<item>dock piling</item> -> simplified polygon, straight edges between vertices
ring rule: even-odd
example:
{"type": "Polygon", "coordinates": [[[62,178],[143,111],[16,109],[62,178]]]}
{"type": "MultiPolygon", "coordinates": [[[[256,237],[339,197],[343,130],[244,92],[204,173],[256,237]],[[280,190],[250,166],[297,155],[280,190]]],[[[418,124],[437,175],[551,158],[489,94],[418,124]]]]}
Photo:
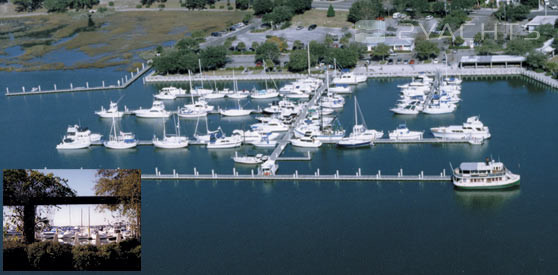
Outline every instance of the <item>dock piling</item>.
{"type": "Polygon", "coordinates": [[[359,176],[363,175],[361,173],[361,168],[358,168],[358,176],[359,176]]]}
{"type": "Polygon", "coordinates": [[[73,85],[74,84],[70,83],[70,90],[73,90],[73,85]]]}
{"type": "Polygon", "coordinates": [[[86,88],[89,89],[89,86],[87,81],[86,84],[86,88]]]}
{"type": "Polygon", "coordinates": [[[57,88],[56,84],[54,84],[54,85],[54,89],[56,92],[57,88]]]}
{"type": "Polygon", "coordinates": [[[26,87],[22,86],[22,91],[25,92],[25,88],[26,87]]]}
{"type": "Polygon", "coordinates": [[[318,177],[319,175],[320,177],[320,170],[321,169],[317,168],[317,173],[316,171],[318,177]]]}
{"type": "Polygon", "coordinates": [[[6,94],[9,94],[9,89],[10,88],[6,87],[6,94]]]}
{"type": "Polygon", "coordinates": [[[41,86],[39,84],[38,89],[40,93],[41,90],[41,86]]]}
{"type": "Polygon", "coordinates": [[[214,178],[215,178],[215,174],[214,169],[211,170],[212,176],[214,178]]]}

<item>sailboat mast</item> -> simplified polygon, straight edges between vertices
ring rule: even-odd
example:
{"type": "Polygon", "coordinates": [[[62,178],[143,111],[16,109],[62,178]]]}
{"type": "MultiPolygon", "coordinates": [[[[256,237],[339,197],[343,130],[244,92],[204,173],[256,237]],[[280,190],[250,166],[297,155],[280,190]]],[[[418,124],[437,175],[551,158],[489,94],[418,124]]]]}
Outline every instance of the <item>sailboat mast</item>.
{"type": "Polygon", "coordinates": [[[308,70],[308,74],[310,77],[310,43],[308,43],[307,50],[307,54],[308,70]]]}
{"type": "Polygon", "coordinates": [[[358,119],[357,108],[357,99],[355,96],[355,125],[359,124],[358,123],[358,119]]]}
{"type": "Polygon", "coordinates": [[[191,72],[190,70],[188,71],[189,77],[189,82],[190,90],[190,94],[192,102],[193,105],[195,103],[194,100],[194,99],[192,91],[193,93],[192,83],[191,72]]]}
{"type": "Polygon", "coordinates": [[[237,91],[237,85],[235,77],[235,71],[233,68],[233,89],[236,94],[237,91]]]}
{"type": "Polygon", "coordinates": [[[204,85],[203,87],[203,75],[201,65],[201,59],[198,59],[199,68],[200,72],[201,82],[201,87],[203,90],[204,85]]]}

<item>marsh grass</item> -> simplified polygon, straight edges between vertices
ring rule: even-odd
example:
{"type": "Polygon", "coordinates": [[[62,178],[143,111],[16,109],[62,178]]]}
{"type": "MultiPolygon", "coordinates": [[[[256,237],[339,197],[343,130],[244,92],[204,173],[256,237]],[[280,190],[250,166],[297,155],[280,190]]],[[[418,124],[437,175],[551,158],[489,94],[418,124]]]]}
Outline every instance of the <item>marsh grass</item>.
{"type": "MultiPolygon", "coordinates": [[[[25,53],[16,58],[24,68],[15,70],[31,70],[53,66],[58,69],[61,64],[33,64],[26,62],[32,59],[60,49],[79,50],[92,57],[103,55],[102,58],[92,58],[91,62],[76,64],[81,68],[95,67],[95,68],[126,64],[133,56],[133,52],[139,56],[143,56],[141,49],[157,46],[167,41],[176,41],[195,31],[200,31],[207,35],[211,32],[223,30],[229,22],[240,22],[247,12],[170,11],[159,12],[153,11],[135,11],[131,12],[114,12],[98,13],[92,16],[95,26],[94,28],[89,27],[86,13],[70,13],[20,18],[16,20],[12,19],[3,26],[0,32],[13,33],[15,39],[9,43],[1,43],[0,51],[11,46],[20,45],[25,47],[25,53]],[[70,40],[60,43],[55,42],[72,36],[70,40]],[[113,62],[109,60],[119,57],[124,60],[113,62]],[[181,32],[176,32],[176,28],[181,28],[181,32]]],[[[0,64],[4,61],[0,57],[0,64]]],[[[72,67],[63,67],[67,69],[72,67]]]]}

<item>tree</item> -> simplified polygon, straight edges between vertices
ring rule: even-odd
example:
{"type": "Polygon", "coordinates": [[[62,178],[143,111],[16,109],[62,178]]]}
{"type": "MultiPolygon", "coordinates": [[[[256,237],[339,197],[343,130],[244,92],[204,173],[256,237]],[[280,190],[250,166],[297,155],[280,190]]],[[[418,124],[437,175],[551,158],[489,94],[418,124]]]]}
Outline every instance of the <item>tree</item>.
{"type": "Polygon", "coordinates": [[[207,2],[206,0],[186,0],[186,8],[191,9],[200,9],[198,10],[204,9],[207,2]]]}
{"type": "Polygon", "coordinates": [[[545,64],[547,59],[546,55],[536,51],[532,51],[527,55],[526,62],[527,66],[533,70],[537,70],[544,69],[545,64]]]}
{"type": "Polygon", "coordinates": [[[530,9],[534,9],[538,8],[539,2],[538,0],[521,0],[520,2],[521,4],[526,6],[530,9]]]}
{"type": "Polygon", "coordinates": [[[449,30],[454,33],[459,29],[462,24],[466,22],[467,18],[467,14],[464,12],[460,10],[456,10],[454,11],[453,11],[444,18],[441,22],[439,26],[441,31],[442,30],[449,30]]]}
{"type": "Polygon", "coordinates": [[[264,23],[265,22],[269,23],[273,25],[278,25],[284,22],[290,21],[294,15],[292,10],[290,7],[284,6],[279,6],[274,8],[272,12],[264,15],[262,19],[264,23]]]}
{"type": "Polygon", "coordinates": [[[455,38],[452,43],[454,44],[452,45],[457,47],[460,46],[465,42],[463,38],[460,36],[459,36],[455,37],[455,38]]]}
{"type": "Polygon", "coordinates": [[[236,47],[237,50],[241,52],[245,51],[246,49],[246,44],[243,42],[239,42],[236,47]]]}
{"type": "Polygon", "coordinates": [[[256,50],[256,61],[261,61],[270,60],[274,62],[272,63],[278,63],[279,61],[280,51],[278,46],[274,43],[266,41],[266,42],[260,45],[256,50]]]}
{"type": "Polygon", "coordinates": [[[422,60],[425,60],[430,58],[435,57],[439,54],[440,50],[437,45],[433,42],[426,40],[417,40],[416,43],[415,49],[417,57],[418,58],[422,60]]]}
{"type": "Polygon", "coordinates": [[[0,4],[6,3],[9,1],[7,0],[0,0],[0,4]]]}
{"type": "Polygon", "coordinates": [[[295,40],[293,43],[292,50],[297,50],[304,49],[304,44],[299,40],[295,40]]]}
{"type": "Polygon", "coordinates": [[[558,63],[551,61],[547,61],[545,65],[546,70],[547,70],[551,73],[553,78],[557,78],[558,76],[558,63]]]}
{"type": "Polygon", "coordinates": [[[501,51],[501,49],[494,39],[485,39],[480,47],[476,47],[476,50],[477,54],[482,55],[491,55],[501,51]]]}
{"type": "Polygon", "coordinates": [[[507,43],[506,50],[505,50],[507,54],[514,55],[524,55],[534,49],[534,44],[532,41],[523,39],[513,39],[507,43]]]}
{"type": "Polygon", "coordinates": [[[68,5],[68,1],[64,0],[45,0],[43,3],[43,7],[49,12],[63,12],[67,10],[68,5]]]}
{"type": "Polygon", "coordinates": [[[27,11],[29,12],[33,11],[38,8],[41,7],[42,3],[43,0],[14,0],[13,2],[16,7],[16,11],[19,12],[27,11]]]}
{"type": "Polygon", "coordinates": [[[223,67],[227,62],[227,49],[223,46],[211,46],[201,51],[200,56],[203,68],[207,70],[211,70],[223,67]]]}
{"type": "MultiPolygon", "coordinates": [[[[307,10],[311,9],[311,6],[312,0],[287,0],[282,4],[289,7],[290,7],[294,13],[298,14],[302,14],[303,13],[307,10]]],[[[274,5],[278,5],[278,1],[276,1],[274,5]]]]}
{"type": "Polygon", "coordinates": [[[508,5],[502,5],[497,11],[492,14],[501,21],[513,22],[520,21],[526,19],[530,11],[528,7],[523,5],[512,6],[508,5]]]}
{"type": "Polygon", "coordinates": [[[252,19],[253,15],[251,14],[246,14],[243,18],[242,22],[245,24],[249,24],[252,19]]]}
{"type": "Polygon", "coordinates": [[[256,15],[260,15],[268,13],[272,11],[274,6],[272,1],[270,0],[254,0],[253,7],[255,16],[256,15]]]}
{"type": "MultiPolygon", "coordinates": [[[[3,201],[13,201],[22,204],[13,207],[13,214],[10,215],[10,221],[16,226],[18,231],[22,231],[25,242],[29,244],[35,241],[34,230],[40,230],[41,225],[46,226],[49,220],[41,216],[42,212],[37,212],[37,206],[33,204],[33,200],[37,198],[60,197],[68,197],[76,195],[75,191],[68,186],[67,180],[54,176],[52,173],[44,174],[34,170],[13,169],[9,170],[4,170],[3,179],[3,201]]],[[[54,206],[46,206],[45,208],[49,208],[54,206]]]]}
{"type": "Polygon", "coordinates": [[[255,51],[256,51],[259,46],[259,43],[255,41],[253,41],[251,45],[252,50],[255,51]]]}
{"type": "Polygon", "coordinates": [[[332,5],[330,3],[327,13],[327,17],[334,17],[335,15],[335,11],[332,5]]]}
{"type": "Polygon", "coordinates": [[[288,66],[288,70],[292,72],[300,72],[305,70],[308,68],[308,64],[307,53],[305,50],[294,50],[294,51],[290,53],[289,58],[288,66]]]}
{"type": "Polygon", "coordinates": [[[175,48],[176,48],[179,50],[186,51],[199,52],[200,49],[199,44],[195,39],[191,37],[187,37],[180,40],[175,44],[175,48]]]}
{"type": "Polygon", "coordinates": [[[108,209],[111,211],[117,211],[123,216],[128,218],[131,223],[135,225],[133,228],[137,239],[140,239],[141,217],[141,174],[140,170],[134,169],[100,169],[97,173],[98,180],[96,185],[94,186],[95,194],[99,196],[111,196],[123,198],[120,204],[104,205],[99,205],[99,209],[108,209]]]}
{"type": "Polygon", "coordinates": [[[348,21],[354,23],[355,23],[361,20],[368,20],[377,18],[383,10],[383,6],[381,1],[377,0],[358,0],[351,5],[348,16],[348,21]]]}
{"type": "Polygon", "coordinates": [[[235,5],[236,9],[244,10],[248,9],[250,4],[250,0],[235,0],[235,5]]]}
{"type": "Polygon", "coordinates": [[[391,48],[387,45],[383,43],[379,43],[375,48],[374,46],[372,53],[372,57],[379,59],[381,58],[383,61],[385,58],[385,57],[389,56],[391,48]]]}

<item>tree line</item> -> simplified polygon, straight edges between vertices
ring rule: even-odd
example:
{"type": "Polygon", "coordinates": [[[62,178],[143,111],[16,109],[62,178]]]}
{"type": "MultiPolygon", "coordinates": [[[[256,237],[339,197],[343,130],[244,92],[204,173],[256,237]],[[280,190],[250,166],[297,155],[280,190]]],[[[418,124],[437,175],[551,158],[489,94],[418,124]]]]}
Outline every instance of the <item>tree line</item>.
{"type": "Polygon", "coordinates": [[[83,9],[90,9],[95,5],[99,4],[99,0],[14,0],[13,2],[16,7],[16,11],[21,12],[25,11],[30,12],[42,7],[46,9],[50,12],[62,12],[68,9],[74,9],[78,10],[83,9]]]}
{"type": "MultiPolygon", "coordinates": [[[[319,64],[332,65],[336,63],[338,67],[345,68],[352,68],[356,66],[359,59],[363,56],[366,51],[366,47],[359,43],[351,43],[340,48],[334,47],[326,42],[321,43],[316,41],[312,41],[309,43],[310,51],[310,67],[315,66],[319,64]]],[[[299,49],[291,52],[288,64],[288,70],[294,72],[300,72],[306,70],[308,67],[308,49],[299,49]]]]}
{"type": "Polygon", "coordinates": [[[201,63],[202,69],[207,70],[213,70],[224,67],[227,61],[227,49],[223,46],[211,46],[204,49],[200,49],[198,41],[196,39],[188,37],[178,41],[173,48],[163,50],[162,47],[158,48],[159,56],[156,56],[153,60],[153,68],[160,74],[184,74],[189,72],[187,71],[199,72],[198,59],[201,63]]]}

